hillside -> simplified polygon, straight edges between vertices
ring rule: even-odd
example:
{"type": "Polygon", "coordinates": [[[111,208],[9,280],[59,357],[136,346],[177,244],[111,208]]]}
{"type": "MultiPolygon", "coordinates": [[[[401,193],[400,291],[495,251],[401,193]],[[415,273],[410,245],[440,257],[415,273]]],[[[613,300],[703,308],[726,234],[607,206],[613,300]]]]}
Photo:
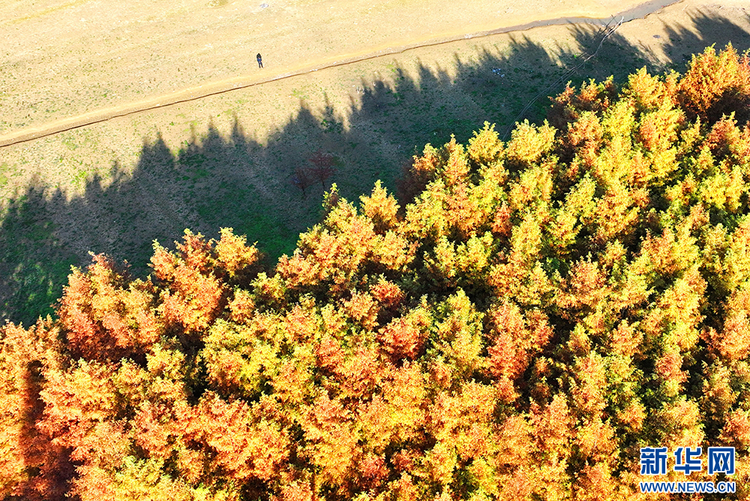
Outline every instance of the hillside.
{"type": "MultiPolygon", "coordinates": [[[[730,47],[716,54],[712,47],[693,59],[686,73],[654,76],[641,69],[619,88],[610,80],[568,89],[556,97],[547,122],[518,124],[506,143],[488,123],[464,145],[453,140],[415,156],[398,201],[379,184],[355,206],[332,189],[324,199],[325,220],[300,236],[295,252],[264,271],[257,249],[228,229],[210,242],[188,231],[174,252],[155,244],[149,278],[133,280],[121,266],[100,254],[86,270],[74,270],[55,314],[27,329],[10,324],[3,327],[0,363],[1,440],[0,493],[8,499],[199,499],[325,500],[410,499],[640,499],[641,447],[735,447],[737,471],[729,477],[698,470],[690,481],[735,481],[739,500],[748,496],[750,305],[750,62],[730,47]]],[[[684,474],[671,469],[663,479],[684,480],[684,474]]]]}
{"type": "MultiPolygon", "coordinates": [[[[569,79],[577,85],[591,77],[624,82],[628,74],[646,64],[653,74],[673,68],[683,73],[690,55],[714,43],[721,48],[730,40],[740,52],[750,46],[750,20],[744,0],[685,0],[623,25],[603,41],[603,21],[592,19],[471,38],[465,30],[454,43],[438,43],[439,23],[466,30],[476,26],[449,9],[432,9],[417,28],[434,37],[407,50],[389,44],[394,53],[375,50],[364,60],[326,68],[322,58],[304,55],[309,73],[288,77],[280,59],[247,38],[264,36],[252,16],[276,19],[291,37],[300,21],[291,10],[280,16],[277,5],[238,14],[234,32],[221,31],[240,4],[196,1],[168,5],[158,14],[160,2],[138,11],[139,2],[120,5],[97,18],[88,15],[98,2],[41,0],[32,4],[5,0],[10,13],[0,27],[11,44],[3,61],[5,83],[0,93],[5,119],[13,122],[12,133],[113,106],[121,110],[172,91],[152,87],[175,84],[179,92],[214,87],[200,75],[249,86],[112,119],[22,143],[0,148],[0,319],[31,325],[60,298],[71,266],[87,267],[91,253],[104,253],[118,262],[127,260],[136,276],[146,277],[154,239],[168,246],[187,228],[215,239],[221,226],[229,226],[258,244],[270,263],[294,250],[298,235],[318,222],[321,196],[335,182],[343,196],[355,201],[379,179],[392,192],[402,169],[426,142],[443,145],[453,135],[464,144],[484,121],[494,123],[505,141],[515,121],[544,119],[549,95],[560,93],[569,79]],[[307,168],[317,153],[334,155],[335,171],[325,183],[316,182],[304,192],[292,183],[297,168],[307,168]],[[121,37],[109,53],[90,40],[66,42],[63,35],[45,36],[45,24],[60,19],[53,29],[80,37],[121,37]],[[173,37],[190,46],[191,50],[170,52],[165,60],[163,40],[173,37]],[[28,38],[60,41],[47,58],[28,38]],[[251,65],[230,66],[231,57],[242,58],[232,45],[240,40],[251,65]],[[253,58],[262,51],[266,67],[261,72],[253,58]],[[58,52],[67,58],[68,64],[49,58],[58,52]],[[221,34],[222,43],[203,47],[221,34]],[[178,12],[185,7],[194,10],[186,16],[178,12]],[[187,35],[168,31],[185,27],[187,35]]],[[[383,4],[377,23],[390,16],[398,28],[400,8],[419,9],[421,2],[383,4]]],[[[531,21],[504,15],[481,20],[497,27],[531,21]]],[[[305,16],[325,11],[331,2],[311,2],[305,16]]],[[[608,13],[590,12],[586,15],[605,16],[623,3],[594,2],[614,9],[608,13]]],[[[361,32],[330,30],[331,36],[356,36],[361,32]]],[[[269,35],[264,39],[279,49],[286,43],[269,35]]],[[[398,41],[393,32],[381,29],[384,40],[398,41]]],[[[318,26],[295,32],[304,39],[318,26]]],[[[514,10],[515,15],[536,4],[528,2],[514,10]]],[[[346,19],[346,12],[331,10],[328,14],[346,19]]],[[[318,45],[293,42],[314,51],[318,45]]]]}

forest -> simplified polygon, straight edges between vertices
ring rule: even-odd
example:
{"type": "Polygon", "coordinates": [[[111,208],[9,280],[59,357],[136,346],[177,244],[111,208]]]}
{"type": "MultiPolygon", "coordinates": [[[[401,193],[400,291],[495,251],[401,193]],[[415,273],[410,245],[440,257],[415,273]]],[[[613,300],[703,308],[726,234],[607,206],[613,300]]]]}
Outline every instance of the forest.
{"type": "MultiPolygon", "coordinates": [[[[505,142],[488,122],[465,144],[428,145],[413,161],[395,195],[378,183],[355,203],[341,198],[334,185],[324,199],[322,221],[300,236],[295,252],[281,257],[273,269],[263,266],[258,248],[228,227],[210,241],[187,230],[173,251],[154,242],[150,276],[132,277],[125,264],[97,254],[87,269],[73,269],[54,314],[29,327],[7,323],[0,331],[0,498],[11,500],[292,501],[703,499],[642,493],[641,447],[735,447],[737,472],[729,476],[692,472],[689,481],[736,481],[737,492],[720,499],[747,499],[750,487],[750,57],[729,47],[694,55],[684,74],[651,75],[643,68],[621,83],[589,81],[555,96],[543,124],[519,123],[505,142]]],[[[686,480],[670,461],[662,480],[686,480]]]]}

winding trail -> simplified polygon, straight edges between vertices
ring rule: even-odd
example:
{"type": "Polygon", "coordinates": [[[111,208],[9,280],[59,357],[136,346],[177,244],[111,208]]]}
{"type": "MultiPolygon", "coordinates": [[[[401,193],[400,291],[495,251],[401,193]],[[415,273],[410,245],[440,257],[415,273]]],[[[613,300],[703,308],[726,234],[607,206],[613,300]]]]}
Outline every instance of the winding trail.
{"type": "Polygon", "coordinates": [[[433,40],[423,40],[405,46],[375,48],[371,47],[361,52],[339,55],[309,64],[288,68],[286,72],[266,78],[253,78],[246,75],[217,81],[167,94],[116,106],[92,111],[87,113],[22,129],[0,136],[0,148],[8,147],[109,120],[187,102],[199,100],[207,97],[303,75],[318,71],[402,53],[419,48],[441,45],[466,39],[479,38],[515,32],[521,32],[538,27],[572,24],[588,24],[600,26],[606,26],[613,22],[622,23],[644,18],[668,6],[681,3],[686,0],[653,0],[606,18],[569,17],[535,21],[520,25],[509,26],[487,31],[458,34],[433,40]]]}

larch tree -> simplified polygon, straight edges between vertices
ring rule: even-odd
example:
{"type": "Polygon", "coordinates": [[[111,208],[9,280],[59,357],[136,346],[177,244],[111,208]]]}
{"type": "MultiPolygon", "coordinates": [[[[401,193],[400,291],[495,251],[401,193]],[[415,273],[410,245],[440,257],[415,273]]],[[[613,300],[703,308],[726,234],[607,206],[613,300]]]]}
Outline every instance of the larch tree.
{"type": "MultiPolygon", "coordinates": [[[[651,75],[641,69],[619,88],[612,80],[570,86],[554,99],[547,122],[519,124],[506,144],[488,123],[463,146],[454,139],[440,147],[426,146],[404,181],[401,204],[380,183],[357,204],[341,199],[334,186],[326,199],[324,220],[300,236],[297,249],[271,269],[261,269],[258,250],[227,228],[216,241],[188,232],[172,251],[155,243],[151,276],[137,279],[105,256],[96,256],[87,270],[73,269],[55,316],[26,329],[9,323],[0,330],[0,444],[0,496],[6,499],[291,500],[619,500],[640,498],[639,447],[735,447],[737,499],[747,498],[750,475],[750,229],[750,62],[730,47],[717,53],[712,47],[693,59],[685,74],[651,75]]],[[[714,481],[704,470],[689,479],[714,481]]]]}

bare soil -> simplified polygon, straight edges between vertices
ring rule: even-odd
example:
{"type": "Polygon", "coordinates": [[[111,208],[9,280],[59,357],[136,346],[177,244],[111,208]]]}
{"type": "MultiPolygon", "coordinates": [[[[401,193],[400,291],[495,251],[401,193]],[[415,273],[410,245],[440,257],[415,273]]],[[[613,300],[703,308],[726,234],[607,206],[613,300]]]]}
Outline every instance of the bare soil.
{"type": "Polygon", "coordinates": [[[112,6],[96,0],[19,2],[0,0],[0,39],[9,42],[0,47],[0,137],[106,109],[121,109],[178,92],[232,83],[245,88],[120,117],[0,149],[0,316],[29,323],[60,295],[70,265],[87,265],[90,252],[103,252],[130,263],[133,273],[145,276],[153,239],[166,245],[179,238],[186,227],[214,238],[220,227],[234,227],[270,255],[269,262],[293,249],[299,233],[318,221],[323,192],[335,181],[344,196],[355,201],[380,178],[392,190],[402,167],[428,143],[442,144],[453,134],[462,142],[489,120],[504,136],[518,119],[542,119],[549,102],[545,96],[559,92],[567,82],[614,75],[617,81],[644,65],[654,72],[670,68],[683,72],[690,55],[714,43],[720,48],[730,41],[739,51],[750,47],[750,7],[743,1],[684,0],[643,19],[627,22],[603,42],[601,25],[567,24],[425,46],[388,54],[392,50],[545,18],[586,15],[599,17],[627,8],[618,2],[564,2],[537,0],[522,3],[479,1],[459,10],[452,1],[348,2],[268,2],[268,6],[235,2],[127,2],[112,6]],[[337,162],[333,175],[303,192],[291,182],[298,169],[310,169],[310,158],[317,151],[333,154],[337,162]],[[334,66],[289,78],[273,78],[330,64],[334,66]],[[265,68],[257,69],[255,53],[262,52],[265,68]],[[369,55],[376,56],[349,64],[334,63],[369,55]]]}

